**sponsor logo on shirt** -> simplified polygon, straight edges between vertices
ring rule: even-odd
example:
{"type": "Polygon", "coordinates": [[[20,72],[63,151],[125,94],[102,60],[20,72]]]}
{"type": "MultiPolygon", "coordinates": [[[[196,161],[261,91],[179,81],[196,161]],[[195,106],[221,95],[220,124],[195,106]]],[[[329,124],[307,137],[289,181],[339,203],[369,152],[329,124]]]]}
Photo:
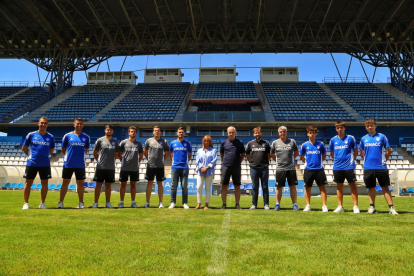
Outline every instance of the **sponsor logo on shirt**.
{"type": "Polygon", "coordinates": [[[348,145],[345,145],[341,146],[335,146],[335,149],[344,149],[348,148],[348,145]]]}
{"type": "Polygon", "coordinates": [[[252,148],[252,151],[265,151],[265,148],[252,148]]]}
{"type": "Polygon", "coordinates": [[[380,146],[381,146],[381,143],[367,143],[366,142],[365,147],[380,146]]]}
{"type": "Polygon", "coordinates": [[[136,148],[131,148],[133,147],[129,148],[125,148],[125,150],[123,151],[128,152],[136,152],[139,150],[136,148]]]}
{"type": "Polygon", "coordinates": [[[163,148],[162,145],[163,144],[155,143],[150,143],[151,148],[163,148]]]}
{"type": "Polygon", "coordinates": [[[308,151],[305,153],[310,154],[320,154],[320,151],[318,150],[316,151],[308,151]]]}
{"type": "Polygon", "coordinates": [[[174,150],[174,151],[178,150],[177,151],[179,150],[181,151],[185,151],[188,149],[184,147],[175,147],[174,150]]]}
{"type": "Polygon", "coordinates": [[[51,144],[49,142],[39,141],[33,141],[32,144],[37,145],[41,145],[48,146],[51,144]]]}
{"type": "Polygon", "coordinates": [[[107,145],[106,146],[102,146],[103,149],[115,149],[115,146],[107,145]]]}
{"type": "Polygon", "coordinates": [[[283,147],[278,149],[278,150],[282,151],[287,150],[291,150],[291,147],[283,147]]]}
{"type": "Polygon", "coordinates": [[[85,145],[85,143],[75,142],[71,142],[73,143],[68,143],[72,146],[80,146],[84,147],[85,145]]]}

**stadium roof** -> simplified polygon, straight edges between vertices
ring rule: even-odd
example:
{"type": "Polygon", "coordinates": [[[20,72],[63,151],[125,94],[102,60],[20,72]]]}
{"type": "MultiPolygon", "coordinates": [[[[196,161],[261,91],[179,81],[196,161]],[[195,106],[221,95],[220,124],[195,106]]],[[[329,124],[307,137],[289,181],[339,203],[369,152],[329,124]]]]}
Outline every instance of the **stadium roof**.
{"type": "Polygon", "coordinates": [[[411,87],[414,79],[414,49],[414,0],[193,0],[1,0],[0,5],[0,58],[23,58],[51,73],[51,83],[56,81],[58,88],[64,83],[71,83],[74,71],[87,70],[113,56],[175,54],[216,53],[347,53],[376,67],[390,67],[391,76],[411,87]]]}

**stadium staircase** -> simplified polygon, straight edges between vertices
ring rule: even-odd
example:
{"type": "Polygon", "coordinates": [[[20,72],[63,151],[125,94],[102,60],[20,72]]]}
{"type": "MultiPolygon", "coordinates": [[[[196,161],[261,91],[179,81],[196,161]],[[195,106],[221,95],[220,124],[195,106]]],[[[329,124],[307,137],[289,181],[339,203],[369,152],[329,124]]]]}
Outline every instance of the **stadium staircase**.
{"type": "Polygon", "coordinates": [[[18,91],[4,98],[0,99],[0,103],[13,97],[22,93],[27,90],[31,88],[32,87],[25,87],[25,88],[18,91]]]}
{"type": "Polygon", "coordinates": [[[414,156],[409,153],[411,152],[408,152],[402,148],[398,148],[398,155],[403,156],[404,160],[410,160],[408,161],[412,164],[414,164],[414,156]]]}
{"type": "Polygon", "coordinates": [[[256,92],[263,108],[265,113],[265,118],[267,122],[275,122],[275,119],[269,103],[261,85],[262,84],[256,83],[254,84],[256,92]]]}
{"type": "Polygon", "coordinates": [[[319,83],[319,86],[323,89],[340,105],[358,121],[363,120],[362,116],[360,116],[358,112],[349,105],[335,93],[325,84],[319,83]]]}
{"type": "Polygon", "coordinates": [[[410,106],[414,108],[414,100],[404,92],[396,88],[390,84],[388,83],[374,83],[375,86],[386,92],[391,95],[410,106]]]}
{"type": "Polygon", "coordinates": [[[117,97],[105,107],[100,111],[93,117],[90,120],[90,122],[97,122],[114,106],[119,102],[132,90],[137,86],[135,85],[129,85],[128,88],[117,97]]]}
{"type": "Polygon", "coordinates": [[[74,95],[79,91],[79,87],[78,86],[74,86],[69,89],[65,91],[57,97],[44,104],[38,108],[31,112],[26,116],[18,121],[18,123],[29,123],[35,118],[45,113],[52,108],[68,98],[74,95]]]}
{"type": "Polygon", "coordinates": [[[184,112],[185,112],[190,101],[193,97],[196,89],[197,88],[197,84],[192,83],[190,87],[185,98],[184,99],[173,121],[177,122],[178,121],[183,121],[184,112]]]}

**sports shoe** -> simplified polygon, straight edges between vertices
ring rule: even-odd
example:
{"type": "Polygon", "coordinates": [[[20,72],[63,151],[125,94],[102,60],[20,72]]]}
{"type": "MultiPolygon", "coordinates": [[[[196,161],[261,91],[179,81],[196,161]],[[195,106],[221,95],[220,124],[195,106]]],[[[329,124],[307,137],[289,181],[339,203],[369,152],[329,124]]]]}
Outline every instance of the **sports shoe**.
{"type": "Polygon", "coordinates": [[[293,211],[299,211],[299,208],[297,204],[295,204],[297,203],[293,204],[293,211]]]}
{"type": "Polygon", "coordinates": [[[242,210],[241,206],[238,204],[236,204],[235,209],[240,210],[242,210]]]}
{"type": "Polygon", "coordinates": [[[137,202],[133,202],[132,204],[131,202],[131,208],[139,208],[139,206],[135,203],[137,202]]]}
{"type": "Polygon", "coordinates": [[[185,209],[189,209],[189,207],[185,202],[183,205],[184,210],[185,209]]]}
{"type": "Polygon", "coordinates": [[[26,202],[23,206],[22,210],[26,210],[29,209],[29,204],[27,203],[26,202]]]}
{"type": "Polygon", "coordinates": [[[344,208],[341,206],[339,206],[332,212],[337,213],[344,212],[344,208]]]}
{"type": "Polygon", "coordinates": [[[164,208],[162,201],[161,204],[160,202],[158,208],[164,208]]]}
{"type": "Polygon", "coordinates": [[[150,206],[148,202],[146,202],[144,206],[144,208],[149,208],[150,206]]]}
{"type": "Polygon", "coordinates": [[[276,211],[280,211],[280,204],[275,204],[274,210],[276,211]]]}
{"type": "Polygon", "coordinates": [[[94,203],[92,207],[93,208],[98,208],[98,203],[94,203]]]}
{"type": "Polygon", "coordinates": [[[264,210],[267,210],[265,211],[269,210],[270,210],[270,209],[268,205],[264,205],[264,210]]]}
{"type": "Polygon", "coordinates": [[[328,212],[328,207],[325,205],[323,205],[322,208],[322,212],[328,212]]]}
{"type": "Polygon", "coordinates": [[[84,203],[85,202],[79,202],[78,207],[76,208],[80,209],[84,209],[85,208],[84,203]]]}
{"type": "Polygon", "coordinates": [[[353,207],[353,211],[355,214],[359,214],[360,212],[359,208],[357,207],[359,206],[355,206],[353,207]]]}
{"type": "Polygon", "coordinates": [[[226,209],[226,204],[223,204],[221,208],[219,208],[223,210],[226,209]]]}
{"type": "Polygon", "coordinates": [[[389,213],[389,214],[397,216],[398,214],[393,206],[391,208],[390,206],[389,213]]]}
{"type": "Polygon", "coordinates": [[[171,203],[169,207],[168,208],[168,209],[172,209],[175,208],[175,203],[171,203]]]}
{"type": "Polygon", "coordinates": [[[254,205],[252,205],[249,210],[255,210],[257,207],[254,205]]]}
{"type": "Polygon", "coordinates": [[[367,214],[376,214],[377,212],[375,208],[376,207],[370,206],[367,212],[367,214]]]}
{"type": "Polygon", "coordinates": [[[42,202],[39,206],[40,209],[47,209],[46,205],[43,203],[42,202]]]}
{"type": "Polygon", "coordinates": [[[311,211],[311,207],[309,204],[307,205],[306,206],[303,210],[304,212],[308,212],[311,211]]]}
{"type": "Polygon", "coordinates": [[[64,205],[62,201],[60,201],[57,206],[58,209],[63,209],[64,207],[64,205]]]}
{"type": "Polygon", "coordinates": [[[120,202],[118,205],[118,208],[124,208],[124,202],[120,202]]]}
{"type": "Polygon", "coordinates": [[[108,208],[113,208],[110,202],[107,202],[105,207],[108,208]]]}

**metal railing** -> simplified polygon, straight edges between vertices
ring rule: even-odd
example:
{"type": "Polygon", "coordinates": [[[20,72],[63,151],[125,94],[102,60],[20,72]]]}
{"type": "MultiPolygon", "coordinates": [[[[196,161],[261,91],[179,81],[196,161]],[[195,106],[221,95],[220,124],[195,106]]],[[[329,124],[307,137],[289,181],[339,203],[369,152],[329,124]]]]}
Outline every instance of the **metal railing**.
{"type": "Polygon", "coordinates": [[[186,122],[266,122],[265,112],[230,112],[226,111],[212,112],[205,112],[199,111],[201,112],[184,112],[183,121],[186,122]]]}
{"type": "Polygon", "coordinates": [[[369,82],[366,78],[362,77],[347,77],[349,78],[341,77],[325,77],[323,80],[324,83],[369,83],[369,82]]]}
{"type": "Polygon", "coordinates": [[[28,87],[29,83],[28,81],[0,81],[0,86],[3,87],[28,87]]]}

